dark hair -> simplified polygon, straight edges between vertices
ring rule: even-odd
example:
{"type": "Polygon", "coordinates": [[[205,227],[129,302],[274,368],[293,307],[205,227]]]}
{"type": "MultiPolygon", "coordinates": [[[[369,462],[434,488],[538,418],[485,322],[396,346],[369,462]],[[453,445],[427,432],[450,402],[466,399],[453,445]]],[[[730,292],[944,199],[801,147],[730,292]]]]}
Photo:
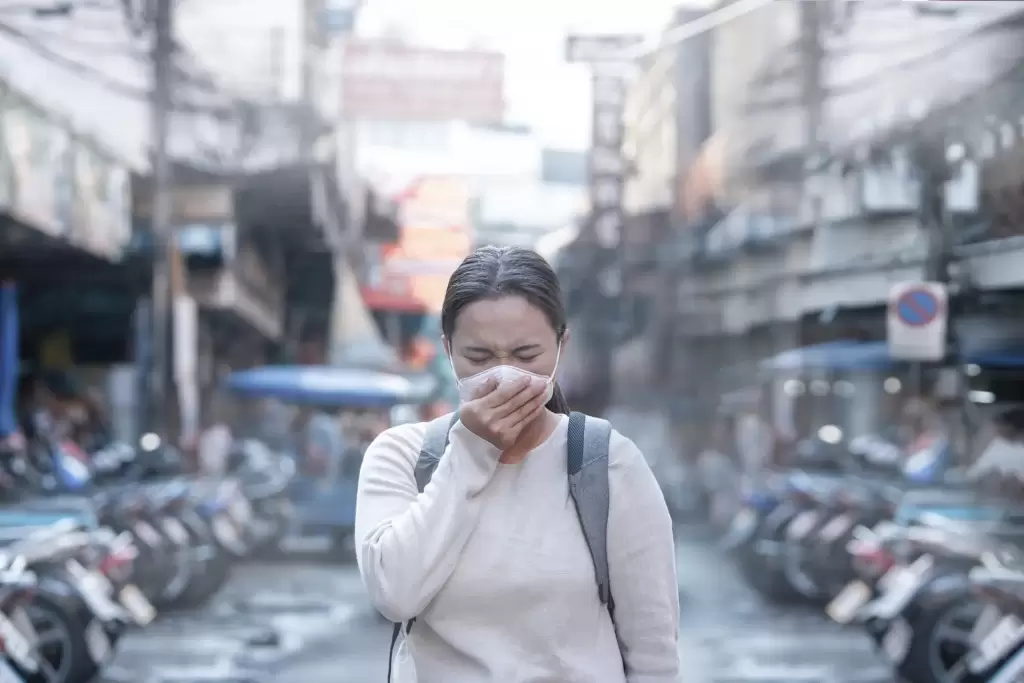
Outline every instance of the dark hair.
{"type": "MultiPolygon", "coordinates": [[[[478,301],[519,295],[544,314],[555,331],[560,344],[566,330],[566,313],[557,276],[545,259],[532,250],[510,246],[484,246],[476,250],[462,261],[450,277],[441,309],[441,326],[443,334],[450,340],[459,314],[467,306],[478,301]]],[[[555,382],[553,395],[546,407],[553,412],[569,414],[570,409],[559,387],[555,382]]]]}

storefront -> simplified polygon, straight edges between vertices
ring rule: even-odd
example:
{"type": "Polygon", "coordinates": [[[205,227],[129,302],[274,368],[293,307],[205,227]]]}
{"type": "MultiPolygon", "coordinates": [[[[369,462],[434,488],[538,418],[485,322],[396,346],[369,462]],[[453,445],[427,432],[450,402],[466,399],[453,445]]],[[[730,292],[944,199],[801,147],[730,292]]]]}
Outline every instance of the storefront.
{"type": "Polygon", "coordinates": [[[1,371],[8,379],[18,373],[24,380],[45,371],[73,372],[77,386],[107,394],[119,367],[127,364],[132,354],[131,332],[135,298],[144,282],[124,257],[131,235],[130,168],[95,141],[72,131],[67,124],[10,88],[0,84],[0,278],[6,282],[10,300],[5,312],[5,329],[16,330],[17,348],[5,350],[1,371]]]}
{"type": "Polygon", "coordinates": [[[131,236],[129,169],[91,140],[73,134],[63,124],[15,92],[6,91],[0,111],[0,206],[0,275],[19,284],[23,356],[38,361],[45,341],[65,336],[71,362],[111,362],[127,360],[128,352],[123,340],[128,338],[136,281],[122,259],[131,236]]]}

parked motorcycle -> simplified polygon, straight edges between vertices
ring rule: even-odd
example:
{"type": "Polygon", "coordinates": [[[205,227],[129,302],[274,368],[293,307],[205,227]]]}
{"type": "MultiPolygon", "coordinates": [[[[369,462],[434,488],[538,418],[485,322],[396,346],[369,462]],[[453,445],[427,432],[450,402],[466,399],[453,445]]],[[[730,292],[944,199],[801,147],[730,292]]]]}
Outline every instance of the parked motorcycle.
{"type": "Polygon", "coordinates": [[[933,512],[920,515],[915,526],[884,525],[878,534],[861,530],[850,548],[860,579],[850,584],[827,608],[828,614],[838,622],[859,621],[902,678],[911,683],[951,683],[955,681],[982,681],[967,666],[974,643],[985,630],[986,603],[978,599],[969,577],[985,558],[1000,549],[1004,542],[999,536],[1005,520],[967,523],[951,520],[933,512]]]}

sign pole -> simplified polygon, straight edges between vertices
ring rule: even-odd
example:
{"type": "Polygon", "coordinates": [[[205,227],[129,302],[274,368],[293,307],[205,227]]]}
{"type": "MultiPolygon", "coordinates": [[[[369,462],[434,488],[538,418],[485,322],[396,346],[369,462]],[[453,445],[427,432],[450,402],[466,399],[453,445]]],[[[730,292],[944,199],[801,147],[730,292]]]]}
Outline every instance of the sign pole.
{"type": "MultiPolygon", "coordinates": [[[[962,351],[956,328],[957,316],[962,306],[962,301],[955,289],[951,271],[953,259],[954,228],[946,207],[945,186],[950,177],[950,168],[946,158],[946,145],[921,143],[918,147],[917,160],[922,180],[920,189],[919,214],[922,226],[928,238],[928,251],[924,271],[925,280],[942,283],[950,293],[948,301],[946,332],[946,355],[940,365],[949,368],[951,363],[956,375],[956,399],[963,435],[962,452],[966,457],[972,449],[975,431],[969,417],[970,412],[968,380],[964,365],[960,358],[962,351]]],[[[924,366],[919,363],[913,368],[919,383],[918,392],[922,394],[924,366]]]]}
{"type": "Polygon", "coordinates": [[[612,360],[614,348],[624,331],[626,263],[622,241],[624,228],[623,191],[628,172],[628,164],[622,153],[624,127],[623,114],[630,63],[622,58],[623,50],[636,47],[643,42],[642,36],[621,34],[572,36],[567,37],[566,55],[569,62],[586,64],[590,67],[593,85],[592,140],[589,167],[590,212],[583,225],[581,240],[586,246],[588,258],[581,309],[588,343],[586,351],[591,385],[586,393],[593,405],[580,407],[598,415],[608,408],[613,398],[612,360]]]}

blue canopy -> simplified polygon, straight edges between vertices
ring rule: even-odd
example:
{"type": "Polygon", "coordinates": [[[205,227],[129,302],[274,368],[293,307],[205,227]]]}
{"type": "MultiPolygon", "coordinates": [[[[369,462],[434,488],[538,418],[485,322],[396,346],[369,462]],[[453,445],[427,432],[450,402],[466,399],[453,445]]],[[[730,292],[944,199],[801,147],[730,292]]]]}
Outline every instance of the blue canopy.
{"type": "MultiPolygon", "coordinates": [[[[887,342],[883,341],[861,342],[850,340],[840,340],[789,350],[761,362],[761,369],[774,372],[807,370],[862,371],[885,370],[893,367],[899,362],[891,358],[887,342]]],[[[967,352],[960,361],[986,367],[1018,368],[1024,367],[1024,344],[1018,343],[1006,348],[967,352]]]]}
{"type": "Polygon", "coordinates": [[[1019,368],[1024,367],[1024,344],[1018,344],[1015,350],[1003,349],[997,350],[977,351],[966,354],[965,358],[965,362],[975,364],[984,367],[1015,368],[1019,368]]]}
{"type": "Polygon", "coordinates": [[[893,364],[886,342],[861,342],[854,340],[837,340],[786,351],[761,362],[761,369],[769,371],[829,370],[876,370],[890,368],[893,364]]]}
{"type": "Polygon", "coordinates": [[[396,374],[364,369],[329,366],[267,366],[230,374],[225,385],[237,394],[253,398],[274,398],[293,403],[328,406],[385,407],[405,403],[419,403],[425,401],[433,391],[435,383],[429,376],[396,374]]]}

